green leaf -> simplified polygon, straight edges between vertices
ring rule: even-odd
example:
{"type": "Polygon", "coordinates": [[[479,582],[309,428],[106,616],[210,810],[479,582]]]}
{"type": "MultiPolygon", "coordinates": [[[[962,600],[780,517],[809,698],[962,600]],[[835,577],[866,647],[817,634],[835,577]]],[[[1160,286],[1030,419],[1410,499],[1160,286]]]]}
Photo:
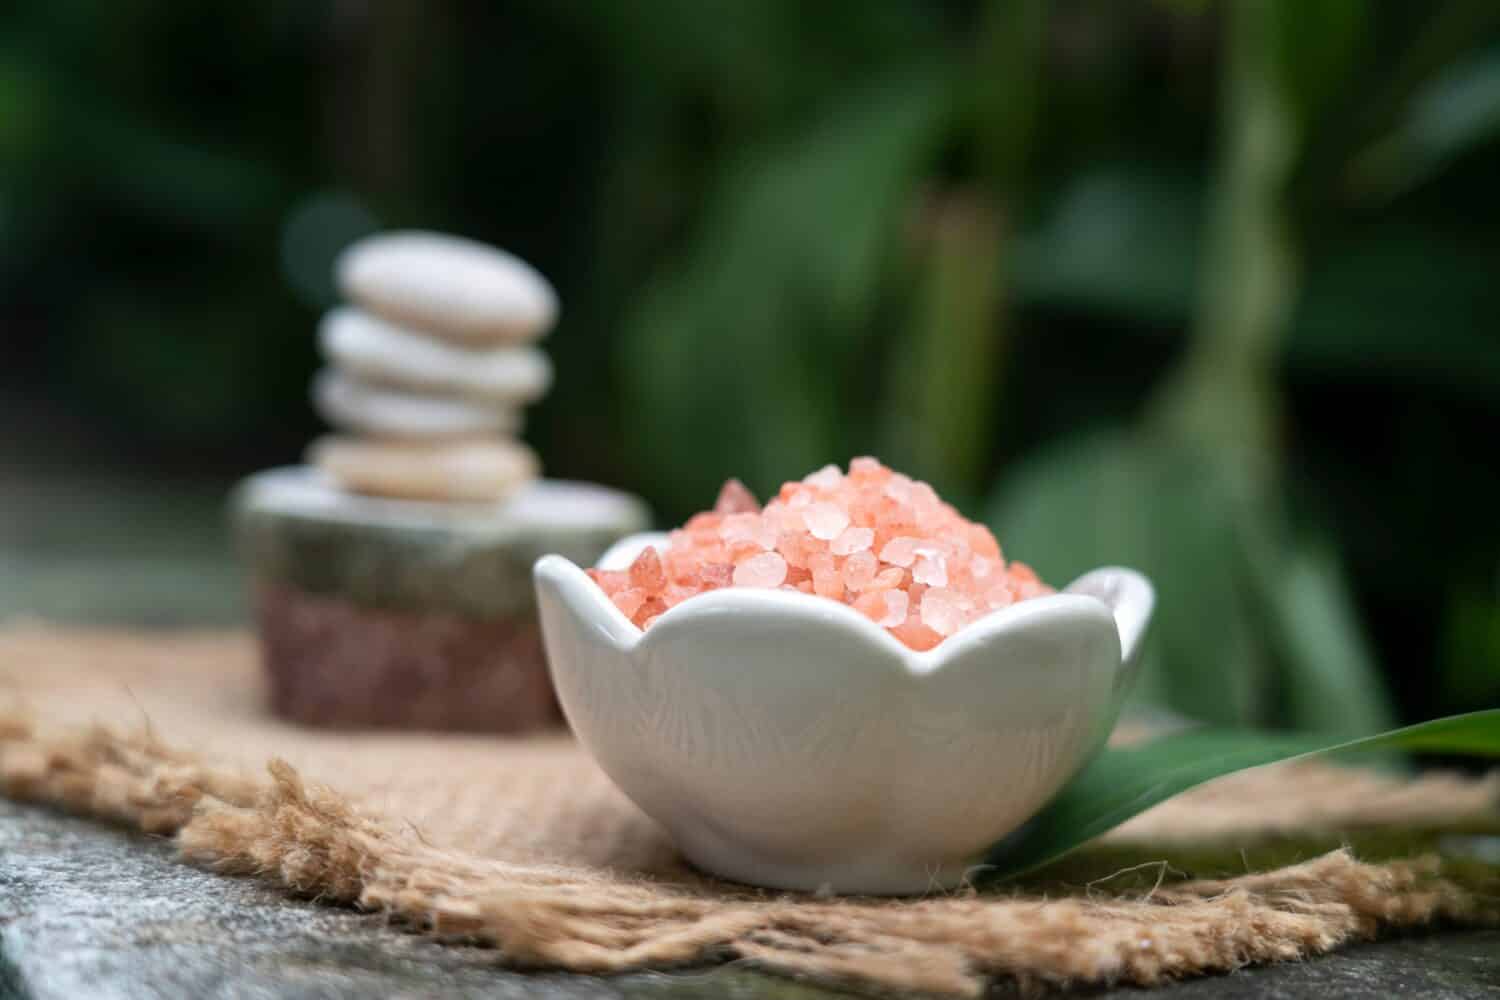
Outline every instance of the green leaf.
{"type": "Polygon", "coordinates": [[[1460,591],[1449,603],[1443,631],[1443,654],[1439,662],[1438,687],[1445,702],[1455,708],[1500,703],[1500,603],[1491,595],[1460,591]]]}
{"type": "Polygon", "coordinates": [[[1003,878],[1023,874],[1059,858],[1157,804],[1215,778],[1258,766],[1319,754],[1346,754],[1375,751],[1399,751],[1500,757],[1500,710],[1489,710],[1445,718],[1350,741],[1340,741],[1325,735],[1204,729],[1177,734],[1136,747],[1108,748],[1073,779],[1053,801],[1022,829],[996,846],[991,853],[993,867],[985,877],[1003,878]]]}
{"type": "Polygon", "coordinates": [[[1241,548],[1247,519],[1257,518],[1257,509],[1245,501],[1212,457],[1168,445],[1143,432],[1065,440],[1032,456],[1007,476],[988,517],[1008,555],[1033,565],[1044,578],[1060,586],[1087,570],[1110,564],[1130,566],[1149,576],[1157,590],[1159,610],[1145,657],[1135,699],[1165,706],[1196,719],[1219,725],[1249,725],[1267,721],[1266,691],[1271,664],[1246,575],[1241,548]]]}
{"type": "Polygon", "coordinates": [[[1064,186],[1037,227],[1023,234],[1015,246],[1013,269],[1016,294],[1020,302],[1110,314],[1147,323],[1181,324],[1192,311],[1196,262],[1202,250],[1203,179],[1161,163],[1125,162],[1084,169],[1064,186]]]}
{"type": "Polygon", "coordinates": [[[1491,51],[1444,72],[1414,99],[1407,113],[1395,130],[1363,152],[1351,165],[1350,182],[1356,194],[1386,199],[1404,193],[1435,177],[1454,160],[1500,134],[1500,52],[1491,51]]]}
{"type": "Polygon", "coordinates": [[[625,379],[644,451],[640,458],[655,478],[656,491],[677,509],[691,510],[732,474],[762,491],[826,462],[846,460],[851,451],[846,410],[873,406],[861,378],[880,282],[918,175],[932,155],[952,103],[946,69],[903,69],[880,83],[858,87],[791,139],[755,149],[726,177],[680,267],[658,278],[648,289],[624,333],[625,379]]]}
{"type": "Polygon", "coordinates": [[[1271,544],[1251,545],[1252,574],[1281,672],[1281,685],[1287,716],[1294,726],[1322,733],[1352,735],[1382,730],[1397,721],[1360,624],[1350,588],[1331,545],[1298,543],[1291,545],[1278,560],[1271,544]]]}
{"type": "Polygon", "coordinates": [[[1384,384],[1465,398],[1487,405],[1500,389],[1500,359],[1490,305],[1493,295],[1494,268],[1461,229],[1383,220],[1325,247],[1311,267],[1286,350],[1288,362],[1304,376],[1350,384],[1384,384]]]}

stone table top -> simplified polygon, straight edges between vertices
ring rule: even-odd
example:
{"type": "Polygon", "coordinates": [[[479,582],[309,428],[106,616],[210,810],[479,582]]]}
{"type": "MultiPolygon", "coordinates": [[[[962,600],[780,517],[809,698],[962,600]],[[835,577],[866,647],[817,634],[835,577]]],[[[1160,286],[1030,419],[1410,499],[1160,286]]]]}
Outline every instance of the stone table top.
{"type": "MultiPolygon", "coordinates": [[[[222,876],[177,862],[169,843],[0,799],[0,998],[39,1000],[174,998],[322,998],[367,997],[508,1000],[683,1000],[712,997],[745,1000],[817,1000],[850,995],[759,973],[743,966],[603,978],[555,973],[523,973],[502,969],[493,950],[437,943],[390,926],[380,916],[287,897],[257,880],[222,876]]],[[[1240,997],[1333,1000],[1419,996],[1438,1000],[1500,996],[1500,929],[1413,936],[1351,948],[1322,960],[1256,969],[1190,981],[1152,991],[1121,989],[1088,994],[1115,1000],[1127,997],[1175,1000],[1240,997]]]]}

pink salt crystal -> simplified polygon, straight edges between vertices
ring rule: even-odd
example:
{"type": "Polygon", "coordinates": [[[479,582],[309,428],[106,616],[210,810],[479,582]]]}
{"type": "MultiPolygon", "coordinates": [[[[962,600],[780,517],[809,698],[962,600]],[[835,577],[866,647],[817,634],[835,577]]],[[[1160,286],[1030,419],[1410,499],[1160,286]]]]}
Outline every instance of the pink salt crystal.
{"type": "Polygon", "coordinates": [[[716,589],[730,586],[732,580],[734,567],[726,563],[709,563],[702,566],[698,572],[703,586],[707,589],[716,589]]]}
{"type": "Polygon", "coordinates": [[[873,529],[866,527],[850,526],[831,541],[830,550],[836,556],[847,556],[854,553],[870,549],[874,539],[873,529]]]}
{"type": "Polygon", "coordinates": [[[854,457],[850,462],[849,473],[849,478],[861,484],[876,482],[882,482],[892,474],[876,459],[868,456],[854,457]]]}
{"type": "Polygon", "coordinates": [[[683,601],[702,592],[699,588],[679,585],[670,585],[666,589],[663,599],[668,608],[674,607],[683,601]]]}
{"type": "Polygon", "coordinates": [[[883,494],[903,506],[911,504],[913,499],[912,488],[913,481],[904,475],[896,474],[883,486],[883,494]]]}
{"type": "Polygon", "coordinates": [[[825,541],[830,541],[838,536],[849,526],[850,520],[848,512],[833,502],[821,501],[806,508],[803,512],[803,519],[809,532],[816,538],[825,541]]]}
{"type": "Polygon", "coordinates": [[[628,618],[632,618],[644,603],[647,595],[643,590],[636,588],[625,588],[612,595],[612,600],[616,607],[628,618]]]}
{"type": "Polygon", "coordinates": [[[714,512],[723,515],[742,513],[759,513],[761,507],[755,497],[742,482],[735,478],[730,478],[723,484],[714,507],[714,512]]]}
{"type": "Polygon", "coordinates": [[[844,584],[847,589],[858,592],[868,589],[875,578],[878,567],[878,563],[874,555],[867,548],[850,555],[843,564],[844,584]]]}
{"type": "Polygon", "coordinates": [[[783,557],[774,551],[753,556],[738,564],[735,568],[732,576],[733,584],[737,586],[769,588],[777,587],[786,579],[788,566],[783,557]]]}
{"type": "Polygon", "coordinates": [[[802,481],[787,482],[762,510],[740,483],[727,482],[713,511],[700,513],[671,534],[662,551],[646,550],[624,571],[589,570],[589,575],[635,624],[646,627],[668,608],[704,591],[733,585],[771,587],[812,594],[852,605],[912,649],[927,649],[993,609],[1051,592],[1024,563],[1007,565],[993,536],[985,526],[968,521],[926,485],[895,473],[869,457],[852,460],[847,477],[834,466],[818,470],[802,481]]]}
{"type": "Polygon", "coordinates": [[[977,555],[996,560],[1001,560],[1001,550],[993,534],[985,526],[978,524],[970,524],[966,533],[969,546],[977,555]]]}
{"type": "Polygon", "coordinates": [[[845,589],[842,576],[835,568],[826,572],[814,571],[812,580],[815,593],[823,597],[838,601],[843,599],[845,589]]]}
{"type": "Polygon", "coordinates": [[[941,588],[948,586],[948,576],[946,566],[946,561],[943,555],[937,553],[923,554],[917,559],[912,569],[912,575],[915,582],[941,588]]]}
{"type": "Polygon", "coordinates": [[[765,551],[757,542],[749,540],[739,540],[730,544],[726,549],[731,563],[738,563],[747,558],[765,551]]]}
{"type": "Polygon", "coordinates": [[[824,492],[831,492],[839,488],[843,482],[843,474],[837,465],[829,464],[802,479],[804,484],[824,492]]]}
{"type": "Polygon", "coordinates": [[[747,548],[752,555],[754,551],[768,551],[775,548],[777,536],[776,532],[770,529],[759,515],[741,513],[727,516],[719,529],[719,535],[733,555],[736,550],[747,548]]]}
{"type": "Polygon", "coordinates": [[[749,512],[741,512],[726,515],[720,523],[718,530],[719,537],[726,542],[753,538],[757,533],[761,523],[761,518],[757,513],[749,512]]]}
{"type": "Polygon", "coordinates": [[[629,576],[632,585],[646,593],[654,593],[666,585],[666,577],[660,555],[654,547],[647,546],[638,555],[629,568],[629,576]]]}
{"type": "Polygon", "coordinates": [[[844,591],[843,576],[832,555],[824,552],[813,556],[809,562],[814,590],[818,595],[835,600],[842,600],[844,591]]]}
{"type": "Polygon", "coordinates": [[[708,538],[716,534],[723,519],[721,515],[710,512],[700,512],[689,519],[682,529],[691,536],[708,538]]]}
{"type": "Polygon", "coordinates": [[[780,500],[776,500],[767,505],[762,516],[765,527],[779,534],[795,530],[799,531],[805,528],[800,511],[793,511],[780,500]]]}
{"type": "Polygon", "coordinates": [[[1009,574],[1012,579],[1018,582],[1040,582],[1034,570],[1027,564],[1017,561],[1011,561],[1009,568],[1009,574]]]}
{"type": "Polygon", "coordinates": [[[852,602],[854,609],[879,624],[884,624],[882,620],[886,613],[885,591],[863,593],[852,602]]]}
{"type": "Polygon", "coordinates": [[[908,614],[909,600],[907,595],[904,591],[892,589],[882,592],[885,605],[885,614],[876,621],[881,627],[891,628],[904,622],[908,614]]]}
{"type": "Polygon", "coordinates": [[[1013,604],[1015,599],[1007,582],[1003,580],[984,592],[984,601],[990,610],[996,610],[1013,604]]]}
{"type": "Polygon", "coordinates": [[[921,544],[922,539],[906,536],[892,538],[880,551],[879,555],[880,561],[904,568],[911,567],[916,557],[916,547],[921,544]]]}
{"type": "Polygon", "coordinates": [[[629,586],[628,572],[592,569],[587,571],[589,576],[608,594],[613,594],[629,586]]]}
{"type": "Polygon", "coordinates": [[[793,531],[784,533],[778,539],[776,549],[790,566],[800,569],[808,569],[808,561],[816,544],[806,532],[793,531]]]}
{"type": "Polygon", "coordinates": [[[893,635],[910,648],[919,651],[926,651],[936,646],[945,637],[923,624],[913,616],[909,615],[905,621],[889,628],[893,635]]]}

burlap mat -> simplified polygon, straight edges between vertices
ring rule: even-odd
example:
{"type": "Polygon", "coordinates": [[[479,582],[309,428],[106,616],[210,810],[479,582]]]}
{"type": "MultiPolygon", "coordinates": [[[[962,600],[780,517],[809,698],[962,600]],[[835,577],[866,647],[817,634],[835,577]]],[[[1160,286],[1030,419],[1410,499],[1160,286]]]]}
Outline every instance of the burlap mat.
{"type": "Polygon", "coordinates": [[[0,630],[0,789],[11,798],[44,802],[176,838],[185,857],[230,873],[259,873],[293,892],[388,912],[429,933],[491,943],[505,964],[599,972],[743,959],[775,971],[867,987],[972,996],[997,979],[1033,984],[1155,983],[1171,978],[1317,954],[1388,929],[1441,921],[1474,924],[1500,921],[1500,892],[1491,870],[1456,866],[1431,855],[1360,861],[1339,839],[1372,830],[1406,855],[1410,829],[1494,821],[1498,782],[1431,776],[1410,782],[1316,765],[1283,765],[1222,780],[1144,814],[1069,865],[1017,887],[906,900],[831,899],[757,891],[700,877],[684,867],[661,832],[621,797],[564,736],[512,741],[455,737],[324,734],[268,720],[253,646],[246,637],[58,631],[27,627],[0,630]],[[1297,863],[1251,874],[1268,842],[1297,863]],[[1335,833],[1315,849],[1315,830],[1335,833]]]}

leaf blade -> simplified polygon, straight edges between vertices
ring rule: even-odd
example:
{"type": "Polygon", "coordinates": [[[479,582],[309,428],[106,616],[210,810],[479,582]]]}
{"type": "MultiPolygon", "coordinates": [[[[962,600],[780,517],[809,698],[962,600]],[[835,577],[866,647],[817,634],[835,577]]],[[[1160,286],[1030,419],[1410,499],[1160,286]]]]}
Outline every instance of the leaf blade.
{"type": "Polygon", "coordinates": [[[1352,740],[1315,734],[1279,733],[1209,729],[1192,730],[1135,747],[1106,749],[1027,825],[991,850],[992,867],[986,877],[1007,878],[1023,874],[1057,859],[1160,802],[1213,779],[1242,770],[1326,753],[1349,754],[1383,750],[1452,753],[1500,757],[1500,708],[1453,716],[1352,740]]]}

